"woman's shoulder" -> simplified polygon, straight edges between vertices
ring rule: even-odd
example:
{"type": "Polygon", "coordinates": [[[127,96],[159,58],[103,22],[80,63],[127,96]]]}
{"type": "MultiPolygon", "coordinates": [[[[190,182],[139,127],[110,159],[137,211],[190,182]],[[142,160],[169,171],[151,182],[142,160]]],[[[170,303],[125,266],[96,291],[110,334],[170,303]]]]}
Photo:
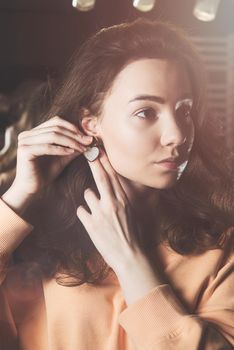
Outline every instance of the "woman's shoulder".
{"type": "Polygon", "coordinates": [[[194,266],[196,266],[192,264],[203,266],[209,266],[218,269],[229,263],[234,264],[234,227],[230,227],[223,235],[219,245],[215,247],[210,248],[201,252],[195,252],[188,254],[181,254],[174,250],[167,241],[162,242],[155,247],[156,254],[162,263],[164,268],[168,268],[169,265],[173,263],[173,265],[177,264],[179,265],[183,264],[194,266]]]}
{"type": "Polygon", "coordinates": [[[30,321],[41,315],[44,309],[44,300],[43,279],[38,268],[32,263],[31,264],[21,262],[23,263],[12,264],[8,266],[6,275],[0,289],[0,301],[4,307],[8,310],[8,314],[2,316],[8,320],[9,314],[14,322],[20,327],[30,321]]]}
{"type": "Polygon", "coordinates": [[[2,284],[3,289],[5,294],[10,302],[14,304],[31,302],[40,297],[43,290],[42,284],[43,280],[42,275],[39,268],[37,264],[24,262],[16,263],[12,261],[10,265],[7,267],[6,276],[2,284]]]}

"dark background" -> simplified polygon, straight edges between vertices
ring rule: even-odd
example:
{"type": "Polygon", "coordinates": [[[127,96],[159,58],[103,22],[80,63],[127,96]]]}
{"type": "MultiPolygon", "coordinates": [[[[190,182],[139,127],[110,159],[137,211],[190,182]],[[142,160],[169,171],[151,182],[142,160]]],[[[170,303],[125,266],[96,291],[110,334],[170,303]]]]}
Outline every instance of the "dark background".
{"type": "Polygon", "coordinates": [[[196,0],[157,0],[155,8],[151,12],[145,13],[139,11],[132,6],[132,0],[96,0],[95,8],[89,12],[80,12],[72,6],[72,0],[0,0],[0,40],[1,44],[0,65],[0,91],[7,92],[13,90],[20,82],[27,78],[46,79],[48,75],[56,77],[61,71],[74,50],[90,35],[102,27],[141,17],[167,20],[176,24],[183,28],[191,35],[199,35],[224,36],[234,32],[234,0],[222,0],[216,20],[209,23],[202,22],[194,18],[192,11],[196,0]]]}

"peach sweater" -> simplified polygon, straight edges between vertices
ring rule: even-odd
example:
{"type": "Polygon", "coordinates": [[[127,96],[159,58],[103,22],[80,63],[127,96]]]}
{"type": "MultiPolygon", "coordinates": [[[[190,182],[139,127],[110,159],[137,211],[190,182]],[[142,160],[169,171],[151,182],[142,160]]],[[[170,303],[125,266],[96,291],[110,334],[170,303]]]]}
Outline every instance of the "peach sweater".
{"type": "Polygon", "coordinates": [[[17,266],[6,269],[9,265],[10,255],[27,235],[33,230],[33,226],[15,213],[4,201],[0,198],[0,257],[1,277],[0,300],[0,350],[144,350],[191,350],[204,349],[208,350],[225,349],[231,349],[234,344],[234,276],[233,272],[234,260],[229,243],[223,250],[219,249],[210,250],[198,256],[183,257],[162,244],[156,246],[155,252],[158,256],[162,268],[170,284],[166,284],[156,287],[143,297],[128,306],[126,304],[117,277],[113,272],[98,286],[85,285],[74,287],[65,287],[57,284],[54,279],[47,280],[43,279],[29,286],[23,284],[20,278],[20,271],[17,266]],[[211,343],[210,338],[211,334],[215,342],[211,343]]]}

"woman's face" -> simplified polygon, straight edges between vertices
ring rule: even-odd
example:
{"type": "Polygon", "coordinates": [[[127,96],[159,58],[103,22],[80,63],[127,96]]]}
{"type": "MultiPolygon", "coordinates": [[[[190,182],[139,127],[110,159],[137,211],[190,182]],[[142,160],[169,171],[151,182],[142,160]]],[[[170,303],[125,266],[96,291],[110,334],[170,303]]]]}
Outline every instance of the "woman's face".
{"type": "Polygon", "coordinates": [[[181,64],[172,61],[160,59],[140,59],[126,65],[115,79],[112,87],[104,99],[102,115],[99,121],[99,135],[103,142],[109,160],[116,172],[120,175],[140,185],[161,189],[172,186],[180,176],[187,163],[194,137],[194,127],[190,112],[192,104],[192,90],[188,76],[184,68],[181,64]],[[177,157],[177,167],[171,163],[157,163],[169,157],[177,157]]]}

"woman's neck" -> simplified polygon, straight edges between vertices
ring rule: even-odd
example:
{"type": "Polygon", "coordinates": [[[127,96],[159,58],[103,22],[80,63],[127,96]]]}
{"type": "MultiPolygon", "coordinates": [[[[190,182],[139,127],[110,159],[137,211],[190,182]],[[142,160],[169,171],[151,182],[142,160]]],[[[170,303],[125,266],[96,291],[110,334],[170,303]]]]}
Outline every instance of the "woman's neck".
{"type": "Polygon", "coordinates": [[[155,211],[159,201],[159,197],[160,191],[156,189],[134,182],[119,175],[119,180],[137,216],[141,220],[149,220],[150,218],[155,216],[155,211]]]}
{"type": "Polygon", "coordinates": [[[133,209],[133,214],[141,228],[140,232],[140,240],[143,244],[146,249],[148,256],[149,252],[149,249],[153,248],[155,244],[160,243],[160,234],[159,230],[160,222],[159,206],[160,192],[158,189],[151,188],[138,183],[132,181],[121,176],[119,176],[120,182],[128,198],[133,209]]]}

